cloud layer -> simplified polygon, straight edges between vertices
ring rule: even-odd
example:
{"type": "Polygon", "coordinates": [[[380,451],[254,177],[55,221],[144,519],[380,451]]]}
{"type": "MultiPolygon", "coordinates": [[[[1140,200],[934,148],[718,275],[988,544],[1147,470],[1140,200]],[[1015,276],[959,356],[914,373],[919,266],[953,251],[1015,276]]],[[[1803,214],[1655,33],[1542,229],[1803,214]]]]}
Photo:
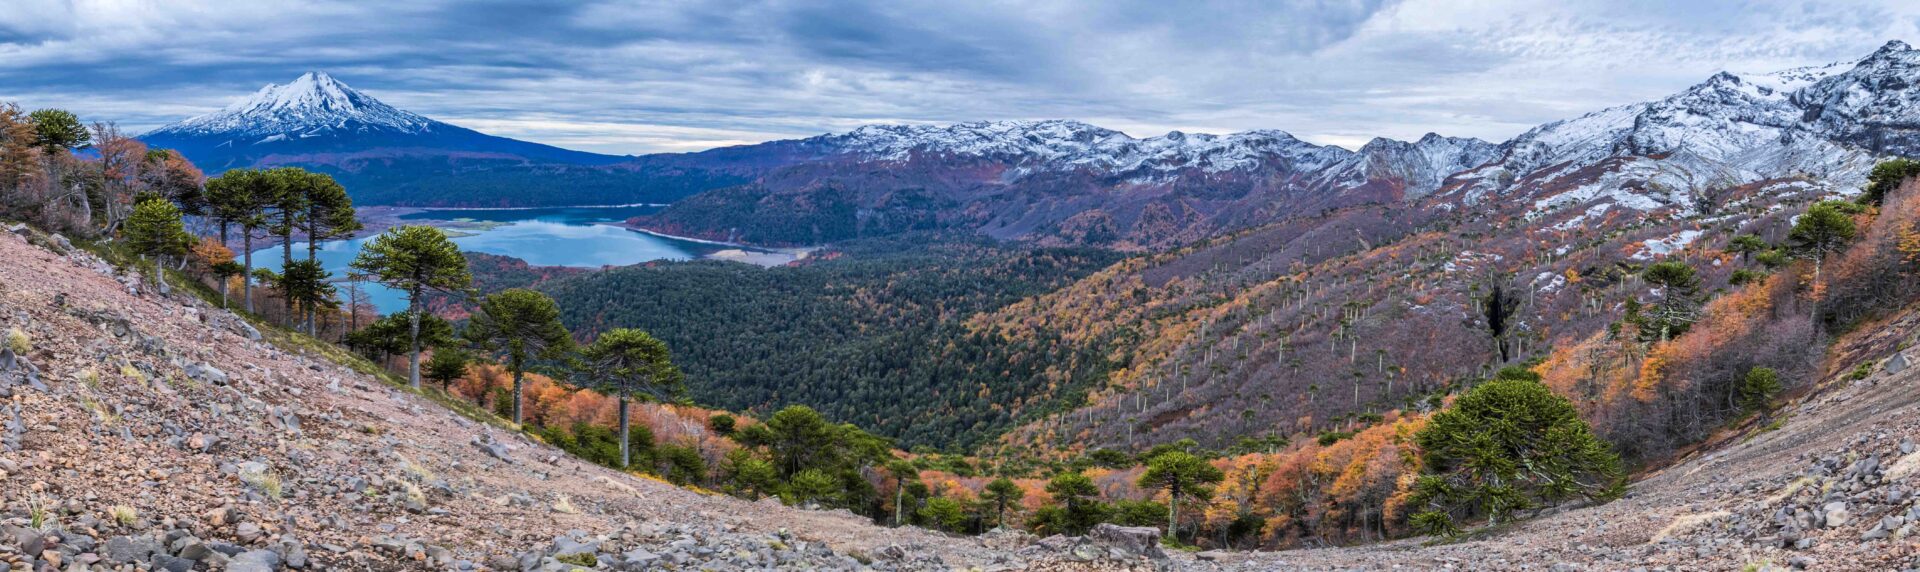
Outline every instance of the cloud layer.
{"type": "Polygon", "coordinates": [[[148,0],[12,0],[0,14],[0,99],[30,107],[59,106],[139,131],[214,109],[267,83],[283,83],[307,70],[323,70],[395,106],[491,133],[592,151],[626,153],[688,150],[845,130],[866,123],[1074,118],[1144,136],[1174,129],[1218,133],[1265,127],[1286,130],[1310,141],[1355,146],[1375,136],[1409,139],[1430,132],[1502,140],[1538,123],[1671,93],[1721,70],[1763,71],[1860,58],[1891,38],[1920,41],[1920,3],[1901,0],[1842,2],[1414,0],[1121,1],[719,0],[706,2],[513,0],[278,1],[148,0]]]}

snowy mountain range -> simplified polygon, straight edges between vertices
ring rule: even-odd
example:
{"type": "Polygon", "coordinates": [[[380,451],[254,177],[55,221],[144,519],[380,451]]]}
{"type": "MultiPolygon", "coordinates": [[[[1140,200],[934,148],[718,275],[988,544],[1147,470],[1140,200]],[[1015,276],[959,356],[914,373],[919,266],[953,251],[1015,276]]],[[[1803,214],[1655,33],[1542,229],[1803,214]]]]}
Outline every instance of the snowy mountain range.
{"type": "Polygon", "coordinates": [[[348,157],[407,156],[456,156],[597,165],[624,161],[627,157],[593,154],[484,134],[392,107],[322,72],[309,72],[286,84],[272,84],[219,110],[162,127],[140,137],[152,146],[177,149],[207,170],[216,171],[259,164],[302,164],[325,163],[348,157]]]}
{"type": "Polygon", "coordinates": [[[1862,60],[1763,74],[1720,73],[1674,95],[1547,123],[1500,144],[1430,134],[1416,141],[1375,140],[1356,150],[1308,143],[1280,130],[1257,130],[1225,135],[1174,133],[1142,138],[1074,120],[990,121],[945,125],[872,125],[844,133],[681,154],[611,157],[490,136],[389,106],[323,73],[309,73],[286,85],[271,85],[220,110],[143,135],[150,144],[178,149],[213,172],[237,166],[283,164],[315,166],[350,179],[349,190],[370,203],[500,205],[689,200],[641,223],[701,236],[782,242],[822,241],[918,228],[968,228],[999,237],[1147,246],[1177,243],[1297,214],[1354,205],[1414,201],[1442,211],[1493,203],[1526,205],[1530,218],[1609,205],[1645,212],[1665,209],[1684,215],[1712,207],[1715,190],[1790,179],[1831,192],[1852,192],[1878,158],[1920,151],[1920,51],[1895,40],[1862,60]],[[570,193],[527,192],[571,179],[570,193]],[[756,233],[754,229],[774,226],[782,233],[756,233]]]}
{"type": "Polygon", "coordinates": [[[828,228],[856,229],[891,196],[884,190],[909,185],[929,189],[963,214],[946,213],[946,221],[1001,236],[1148,245],[1180,242],[1296,214],[1358,204],[1407,201],[1446,211],[1492,203],[1523,205],[1529,218],[1618,206],[1641,214],[1664,210],[1684,217],[1718,207],[1716,196],[1729,189],[1764,183],[1791,183],[1821,193],[1854,193],[1878,159],[1920,151],[1920,51],[1894,40],[1862,60],[1762,74],[1721,73],[1665,99],[1625,105],[1539,126],[1501,144],[1429,135],[1413,142],[1377,139],[1357,150],[1315,145],[1273,129],[1222,135],[1173,133],[1145,139],[1075,121],[994,121],[941,126],[897,125],[863,127],[850,132],[755,147],[812,151],[804,176],[764,175],[753,192],[721,191],[643,221],[687,233],[737,232],[773,202],[792,201],[804,210],[826,198],[850,201],[860,207],[828,228]],[[713,199],[754,203],[754,208],[726,207],[713,199]],[[837,197],[821,197],[821,189],[835,189],[837,197]]]}

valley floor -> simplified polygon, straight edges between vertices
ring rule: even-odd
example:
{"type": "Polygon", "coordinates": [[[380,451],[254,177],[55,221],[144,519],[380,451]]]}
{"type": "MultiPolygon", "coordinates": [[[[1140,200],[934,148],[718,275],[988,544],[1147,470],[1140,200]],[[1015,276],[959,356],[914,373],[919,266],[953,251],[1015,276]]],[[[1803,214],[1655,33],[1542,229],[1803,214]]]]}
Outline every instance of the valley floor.
{"type": "MultiPolygon", "coordinates": [[[[1920,490],[1920,368],[1831,383],[1782,409],[1783,425],[1652,474],[1613,504],[1558,512],[1462,542],[1429,547],[1413,539],[1360,547],[1245,554],[1178,554],[1158,562],[1077,561],[1072,550],[1010,534],[964,539],[913,528],[882,528],[849,513],[812,511],[697,492],[587,464],[501,427],[469,419],[424,396],[392,387],[326,356],[331,348],[268,331],[264,337],[231,314],[182,295],[165,296],[81,251],[55,253],[9,231],[0,241],[0,331],[19,329],[25,360],[0,367],[0,559],[20,569],[40,563],[137,563],[155,569],[195,565],[258,570],[297,563],[309,569],[566,569],[555,557],[588,552],[602,569],[973,569],[993,570],[1190,569],[1731,570],[1771,566],[1834,570],[1896,570],[1916,566],[1915,493],[1920,490]]],[[[1920,317],[1910,315],[1882,329],[1907,341],[1920,329],[1920,317]]]]}

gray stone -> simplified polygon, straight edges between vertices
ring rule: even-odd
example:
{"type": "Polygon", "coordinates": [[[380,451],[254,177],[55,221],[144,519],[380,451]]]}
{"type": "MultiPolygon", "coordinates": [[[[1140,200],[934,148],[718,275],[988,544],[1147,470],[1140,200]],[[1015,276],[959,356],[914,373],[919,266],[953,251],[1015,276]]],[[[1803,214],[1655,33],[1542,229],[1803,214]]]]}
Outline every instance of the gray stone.
{"type": "Polygon", "coordinates": [[[269,550],[250,550],[234,556],[228,564],[227,571],[232,572],[274,572],[281,564],[280,557],[275,553],[269,550]]]}
{"type": "Polygon", "coordinates": [[[1905,352],[1897,353],[1886,361],[1884,367],[1885,371],[1889,373],[1898,373],[1908,368],[1911,364],[1911,360],[1905,352]]]}
{"type": "Polygon", "coordinates": [[[1848,508],[1846,503],[1837,501],[1828,503],[1822,507],[1822,511],[1825,515],[1824,524],[1826,528],[1833,528],[1842,526],[1848,521],[1849,517],[1848,508]]]}
{"type": "Polygon", "coordinates": [[[207,363],[201,362],[188,365],[183,372],[190,378],[205,383],[216,385],[227,385],[229,377],[225,372],[207,363]]]}
{"type": "Polygon", "coordinates": [[[109,539],[104,548],[104,556],[109,562],[129,564],[147,562],[152,555],[156,553],[165,554],[164,548],[156,538],[144,536],[119,536],[109,539]]]}
{"type": "Polygon", "coordinates": [[[155,554],[149,563],[154,570],[164,570],[168,572],[187,572],[191,571],[196,563],[195,560],[161,554],[155,554]]]}

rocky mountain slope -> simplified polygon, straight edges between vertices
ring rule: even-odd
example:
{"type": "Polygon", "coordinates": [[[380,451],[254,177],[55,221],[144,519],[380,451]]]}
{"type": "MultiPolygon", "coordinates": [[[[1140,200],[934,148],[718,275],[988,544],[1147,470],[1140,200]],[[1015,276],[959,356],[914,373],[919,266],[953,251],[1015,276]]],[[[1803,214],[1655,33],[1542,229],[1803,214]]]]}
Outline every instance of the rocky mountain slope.
{"type": "Polygon", "coordinates": [[[0,234],[0,328],[11,337],[0,358],[0,559],[18,569],[137,566],[141,569],[564,569],[552,557],[596,552],[602,569],[855,569],[865,557],[875,569],[929,569],[992,564],[994,557],[974,542],[913,529],[885,529],[846,513],[808,511],[696,492],[598,467],[489,423],[474,420],[328,358],[337,354],[252,325],[192,297],[157,293],[137,275],[120,274],[99,259],[26,230],[0,234]],[[29,245],[27,235],[51,249],[29,245]]]}
{"type": "Polygon", "coordinates": [[[1833,375],[1784,409],[1777,424],[1746,424],[1680,464],[1649,475],[1626,498],[1601,507],[1566,509],[1458,544],[1427,546],[1413,540],[1363,547],[1267,553],[1166,553],[1151,544],[1151,531],[1104,527],[1085,539],[994,534],[968,540],[909,528],[885,529],[844,513],[809,511],[709,495],[606,470],[380,382],[276,331],[261,332],[230,314],[177,294],[164,294],[57,239],[26,230],[1,234],[0,320],[9,337],[0,366],[0,559],[16,569],[518,569],[1145,570],[1558,569],[1899,569],[1915,566],[1920,422],[1920,371],[1906,354],[1880,360],[1920,336],[1920,315],[1909,312],[1848,340],[1836,352],[1875,364],[1871,376],[1833,375]]]}

